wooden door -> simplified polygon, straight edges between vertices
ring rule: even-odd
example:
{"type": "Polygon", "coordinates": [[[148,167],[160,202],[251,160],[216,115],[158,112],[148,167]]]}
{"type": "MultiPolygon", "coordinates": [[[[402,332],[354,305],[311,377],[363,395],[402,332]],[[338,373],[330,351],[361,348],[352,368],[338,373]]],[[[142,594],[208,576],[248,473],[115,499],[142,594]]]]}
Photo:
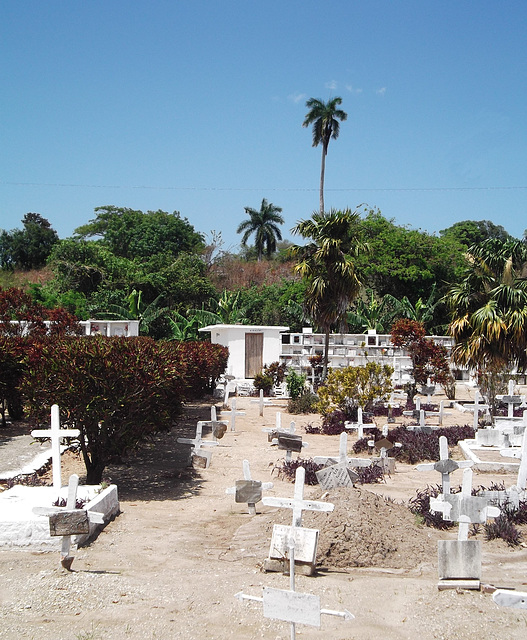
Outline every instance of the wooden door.
{"type": "Polygon", "coordinates": [[[245,336],[245,377],[249,379],[254,378],[257,373],[261,372],[263,365],[263,333],[247,333],[245,336]]]}

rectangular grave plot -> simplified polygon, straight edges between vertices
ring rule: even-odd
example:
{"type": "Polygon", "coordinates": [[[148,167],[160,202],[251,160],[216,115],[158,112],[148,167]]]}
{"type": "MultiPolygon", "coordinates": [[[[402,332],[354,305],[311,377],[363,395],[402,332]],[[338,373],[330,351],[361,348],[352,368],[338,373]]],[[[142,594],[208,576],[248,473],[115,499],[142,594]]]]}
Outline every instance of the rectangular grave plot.
{"type": "Polygon", "coordinates": [[[302,449],[302,437],[298,435],[290,434],[278,434],[278,449],[296,452],[300,452],[302,449]]]}
{"type": "Polygon", "coordinates": [[[245,480],[241,480],[235,482],[235,503],[246,503],[255,504],[262,500],[262,485],[261,481],[245,480]]]}
{"type": "Polygon", "coordinates": [[[321,623],[321,617],[320,598],[315,595],[264,587],[263,592],[263,609],[264,617],[283,621],[320,627],[321,623]]]}
{"type": "Polygon", "coordinates": [[[87,512],[83,510],[77,511],[68,511],[55,513],[49,516],[50,532],[50,536],[62,536],[88,534],[89,532],[89,522],[87,512]]]}
{"type": "MultiPolygon", "coordinates": [[[[294,551],[295,555],[295,562],[303,562],[315,564],[318,541],[319,531],[315,529],[302,528],[294,527],[294,539],[295,545],[294,551]]],[[[289,541],[293,527],[285,525],[274,525],[269,555],[271,559],[283,560],[285,558],[289,558],[289,541]]]]}
{"type": "Polygon", "coordinates": [[[473,540],[466,541],[452,540],[438,540],[438,567],[440,580],[464,579],[481,580],[481,541],[473,540]]]}

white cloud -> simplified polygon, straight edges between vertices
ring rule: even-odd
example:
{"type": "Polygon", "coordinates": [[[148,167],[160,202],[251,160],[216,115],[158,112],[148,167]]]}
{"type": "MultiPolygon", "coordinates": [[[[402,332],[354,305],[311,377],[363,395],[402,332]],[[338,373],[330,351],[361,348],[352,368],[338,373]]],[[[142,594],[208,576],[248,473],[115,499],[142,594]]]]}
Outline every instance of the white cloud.
{"type": "Polygon", "coordinates": [[[331,81],[325,84],[325,87],[331,90],[336,90],[337,88],[337,82],[334,80],[331,81]]]}
{"type": "Polygon", "coordinates": [[[351,85],[346,85],[346,90],[351,93],[356,95],[361,94],[363,90],[360,88],[355,88],[351,85]]]}
{"type": "Polygon", "coordinates": [[[303,93],[293,93],[295,94],[291,94],[288,96],[288,100],[293,101],[291,102],[297,103],[301,102],[305,100],[307,96],[307,94],[303,93]]]}
{"type": "Polygon", "coordinates": [[[386,92],[386,87],[379,88],[381,89],[376,90],[376,94],[382,96],[384,96],[386,92]]]}

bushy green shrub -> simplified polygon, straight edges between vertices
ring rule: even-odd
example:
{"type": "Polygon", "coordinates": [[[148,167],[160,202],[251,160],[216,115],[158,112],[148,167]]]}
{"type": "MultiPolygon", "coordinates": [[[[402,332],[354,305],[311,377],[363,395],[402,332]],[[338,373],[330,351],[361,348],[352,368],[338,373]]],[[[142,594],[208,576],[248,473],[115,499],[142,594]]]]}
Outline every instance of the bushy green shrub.
{"type": "Polygon", "coordinates": [[[305,414],[314,413],[319,399],[317,395],[310,392],[306,392],[295,399],[289,399],[287,407],[287,412],[291,414],[305,414]]]}

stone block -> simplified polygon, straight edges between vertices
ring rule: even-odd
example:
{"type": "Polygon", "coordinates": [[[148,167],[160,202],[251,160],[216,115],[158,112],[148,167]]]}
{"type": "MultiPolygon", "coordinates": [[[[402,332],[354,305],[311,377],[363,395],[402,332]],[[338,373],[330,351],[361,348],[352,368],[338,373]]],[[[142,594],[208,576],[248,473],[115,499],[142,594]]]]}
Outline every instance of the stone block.
{"type": "Polygon", "coordinates": [[[477,580],[481,580],[481,541],[473,540],[464,541],[454,540],[440,540],[438,543],[438,564],[439,580],[445,580],[460,579],[477,580]]]}

